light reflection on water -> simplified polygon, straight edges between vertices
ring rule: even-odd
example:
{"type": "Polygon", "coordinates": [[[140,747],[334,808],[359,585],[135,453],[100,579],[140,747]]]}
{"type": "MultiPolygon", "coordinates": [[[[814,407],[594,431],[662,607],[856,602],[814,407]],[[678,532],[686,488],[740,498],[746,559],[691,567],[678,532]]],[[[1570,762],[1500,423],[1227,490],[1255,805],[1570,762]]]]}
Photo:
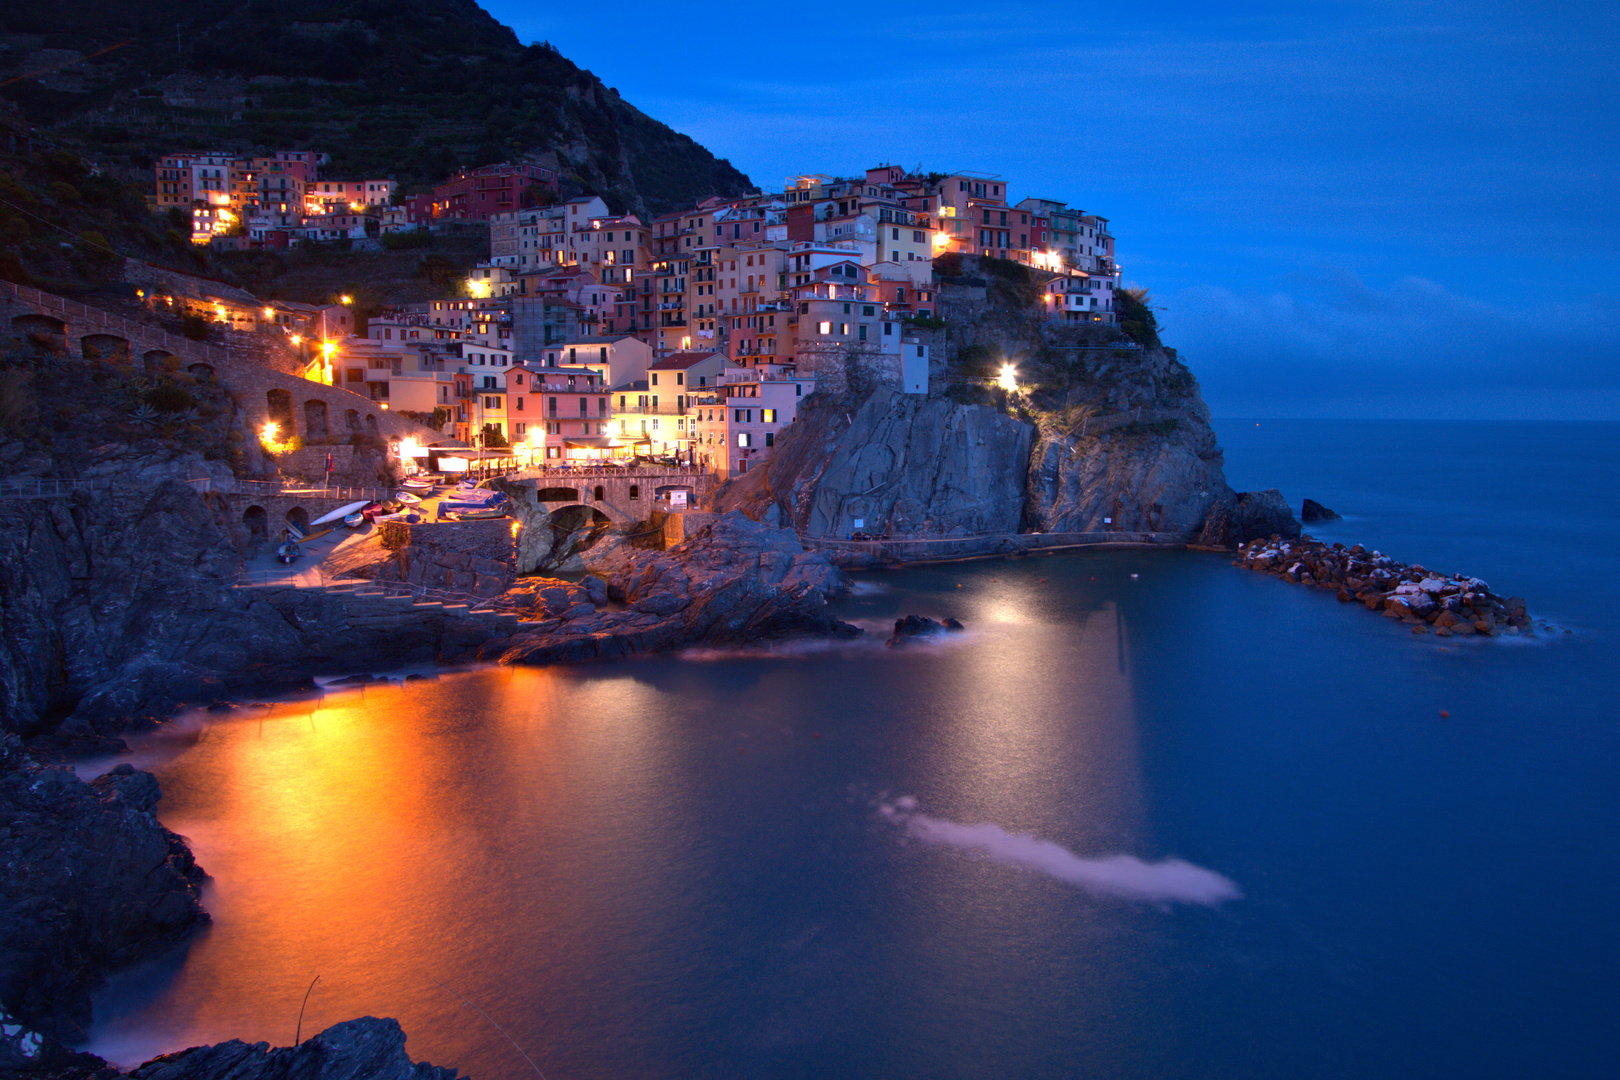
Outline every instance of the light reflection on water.
{"type": "Polygon", "coordinates": [[[571,1076],[743,1071],[804,1051],[846,1055],[896,1038],[895,1026],[968,1026],[988,984],[1023,999],[1028,972],[983,954],[988,941],[1021,955],[1032,926],[1062,927],[1074,899],[960,852],[934,852],[909,843],[876,813],[881,795],[899,784],[945,816],[1045,835],[1085,851],[1128,850],[1142,817],[1130,682],[1113,605],[1066,613],[1057,645],[1033,587],[969,570],[951,576],[974,587],[942,597],[971,629],[885,650],[881,633],[896,611],[920,610],[901,578],[877,578],[850,610],[875,630],[857,642],[787,646],[787,656],[749,649],[572,669],[494,670],[335,692],[323,699],[201,721],[193,742],[140,748],[165,783],[164,822],[188,837],[215,881],[207,901],[216,923],[177,967],[123,979],[104,995],[94,1049],[124,1063],[180,1046],[228,1038],[289,1043],[302,994],[316,974],[303,1032],[364,1013],[400,1017],[414,1055],[492,1079],[525,1071],[510,1047],[436,979],[490,1012],[548,1071],[571,1076]],[[910,1000],[873,1013],[897,976],[921,975],[910,1000]]]}
{"type": "Polygon", "coordinates": [[[304,990],[318,973],[302,1032],[366,1013],[400,1018],[414,1056],[492,1080],[533,1075],[502,1037],[436,979],[483,1007],[551,1077],[1296,1076],[1589,1074],[1615,947],[1594,897],[1620,888],[1603,825],[1616,815],[1616,736],[1590,689],[1607,653],[1588,641],[1529,650],[1490,641],[1444,651],[1315,592],[1232,570],[1216,555],[1115,552],[877,574],[838,614],[876,628],[866,641],[557,668],[483,671],[333,694],[323,701],[197,720],[188,741],[147,740],[136,753],[164,782],[163,821],[189,838],[216,882],[206,901],[217,922],[181,959],[122,979],[99,998],[95,1049],[122,1062],[228,1037],[290,1043],[304,990]],[[936,820],[1049,841],[1077,857],[1181,858],[1231,879],[1244,898],[1209,907],[1100,898],[1053,876],[910,833],[881,812],[904,796],[936,820]],[[902,613],[962,618],[969,631],[886,650],[875,637],[902,613]]]}

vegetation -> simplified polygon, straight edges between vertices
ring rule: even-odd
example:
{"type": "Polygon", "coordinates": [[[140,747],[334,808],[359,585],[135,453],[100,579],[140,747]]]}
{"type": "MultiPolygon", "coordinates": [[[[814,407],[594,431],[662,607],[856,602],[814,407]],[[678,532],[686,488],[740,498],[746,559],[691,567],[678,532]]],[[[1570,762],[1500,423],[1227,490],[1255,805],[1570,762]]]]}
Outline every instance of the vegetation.
{"type": "Polygon", "coordinates": [[[176,0],[62,0],[6,13],[5,30],[46,34],[51,47],[98,55],[86,66],[85,93],[52,90],[20,70],[0,70],[0,94],[19,105],[33,123],[70,122],[74,131],[139,169],[176,144],[216,146],[234,151],[293,145],[332,153],[334,173],[355,176],[391,175],[410,186],[437,182],[458,168],[520,158],[527,154],[583,145],[583,155],[559,161],[567,188],[597,190],[616,208],[658,213],[681,208],[712,194],[740,194],[751,186],[745,176],[688,138],[643,114],[547,44],[521,45],[513,33],[469,0],[256,0],[212,7],[176,0]]]}
{"type": "Polygon", "coordinates": [[[1160,346],[1157,321],[1152,306],[1151,296],[1147,288],[1118,290],[1115,294],[1115,303],[1121,329],[1134,341],[1146,348],[1156,348],[1160,346]]]}

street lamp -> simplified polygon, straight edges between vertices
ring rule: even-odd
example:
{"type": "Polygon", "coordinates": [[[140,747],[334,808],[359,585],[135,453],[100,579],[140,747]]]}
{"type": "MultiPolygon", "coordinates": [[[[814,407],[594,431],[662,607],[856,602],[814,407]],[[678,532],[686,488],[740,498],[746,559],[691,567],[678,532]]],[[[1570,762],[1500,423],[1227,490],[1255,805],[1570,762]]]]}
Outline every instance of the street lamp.
{"type": "Polygon", "coordinates": [[[1010,392],[1017,390],[1016,377],[1016,368],[1011,362],[1003,362],[997,382],[1002,389],[1010,392]]]}

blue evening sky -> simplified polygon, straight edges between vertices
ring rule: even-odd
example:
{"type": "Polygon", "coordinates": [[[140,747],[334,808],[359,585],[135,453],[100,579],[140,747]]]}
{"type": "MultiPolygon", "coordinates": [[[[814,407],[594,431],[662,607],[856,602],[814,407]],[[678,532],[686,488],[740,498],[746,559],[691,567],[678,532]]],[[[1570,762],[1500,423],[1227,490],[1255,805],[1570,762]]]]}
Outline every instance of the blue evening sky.
{"type": "Polygon", "coordinates": [[[1620,4],[1542,2],[1532,6],[1425,2],[1001,4],[937,3],[789,9],[721,1],[686,7],[630,1],[603,8],[483,0],[524,42],[547,40],[644,111],[693,137],[769,190],[797,172],[852,173],[879,162],[1001,173],[1016,199],[1035,194],[1111,217],[1127,282],[1152,289],[1167,342],[1183,351],[1216,415],[1620,419],[1620,4]]]}

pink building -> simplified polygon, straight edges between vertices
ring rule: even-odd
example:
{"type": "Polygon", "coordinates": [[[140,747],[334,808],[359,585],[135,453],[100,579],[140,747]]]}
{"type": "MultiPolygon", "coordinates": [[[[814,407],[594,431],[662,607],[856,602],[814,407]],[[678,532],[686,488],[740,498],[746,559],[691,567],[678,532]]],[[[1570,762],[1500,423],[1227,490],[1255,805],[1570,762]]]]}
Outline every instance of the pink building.
{"type": "Polygon", "coordinates": [[[438,219],[477,221],[487,221],[492,214],[510,212],[537,205],[530,189],[537,187],[557,192],[557,174],[552,170],[538,165],[501,163],[461,171],[445,183],[435,187],[432,196],[433,216],[438,219]]]}

